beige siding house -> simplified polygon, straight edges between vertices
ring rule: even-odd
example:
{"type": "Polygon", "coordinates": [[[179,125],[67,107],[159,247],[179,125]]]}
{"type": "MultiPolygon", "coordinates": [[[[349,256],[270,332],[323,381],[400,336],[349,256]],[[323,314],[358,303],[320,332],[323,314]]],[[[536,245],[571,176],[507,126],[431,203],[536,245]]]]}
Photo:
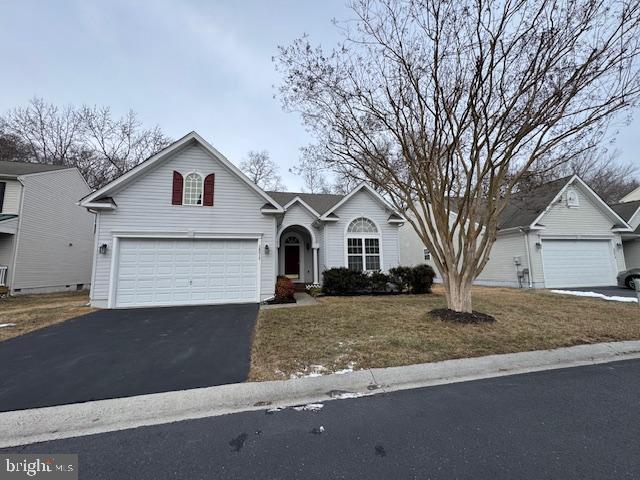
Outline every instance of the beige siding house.
{"type": "Polygon", "coordinates": [[[12,294],[27,293],[39,293],[89,288],[93,242],[94,216],[76,204],[78,199],[89,193],[90,189],[77,169],[48,165],[2,161],[0,165],[0,285],[12,294]]]}
{"type": "MultiPolygon", "coordinates": [[[[475,283],[494,286],[545,288],[558,288],[615,285],[618,272],[625,270],[626,266],[621,235],[631,232],[629,225],[604,202],[577,175],[550,182],[524,195],[515,195],[500,219],[498,236],[491,252],[489,261],[475,283]]],[[[402,227],[400,236],[401,248],[400,260],[402,264],[424,263],[428,253],[410,224],[402,227]]]]}
{"type": "Polygon", "coordinates": [[[388,269],[399,264],[398,235],[402,218],[385,200],[366,184],[361,184],[347,196],[263,191],[197,133],[192,132],[106,186],[84,198],[80,204],[97,215],[97,227],[91,296],[93,306],[111,308],[228,303],[253,303],[273,298],[277,275],[286,275],[301,286],[321,282],[324,269],[340,266],[369,270],[388,269]]]}

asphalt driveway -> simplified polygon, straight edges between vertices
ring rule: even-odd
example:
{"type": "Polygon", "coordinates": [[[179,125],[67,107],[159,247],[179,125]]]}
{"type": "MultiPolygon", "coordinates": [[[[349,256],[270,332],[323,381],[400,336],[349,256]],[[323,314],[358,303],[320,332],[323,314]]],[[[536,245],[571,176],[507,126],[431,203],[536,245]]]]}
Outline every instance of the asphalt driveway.
{"type": "Polygon", "coordinates": [[[101,310],[0,343],[0,411],[6,411],[219,385],[245,381],[249,372],[251,339],[258,312],[258,304],[113,310],[101,310]]]}
{"type": "Polygon", "coordinates": [[[601,294],[607,296],[615,296],[633,298],[637,298],[636,292],[630,289],[613,286],[596,286],[592,287],[586,287],[568,288],[563,290],[575,291],[592,292],[601,294]]]}

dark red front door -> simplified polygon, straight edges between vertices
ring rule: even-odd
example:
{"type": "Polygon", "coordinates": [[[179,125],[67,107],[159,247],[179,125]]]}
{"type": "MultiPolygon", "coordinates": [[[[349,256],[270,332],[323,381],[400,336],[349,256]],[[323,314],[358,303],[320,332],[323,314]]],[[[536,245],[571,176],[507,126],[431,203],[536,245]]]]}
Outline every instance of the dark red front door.
{"type": "Polygon", "coordinates": [[[285,245],[285,275],[295,277],[299,277],[299,245],[285,245]]]}

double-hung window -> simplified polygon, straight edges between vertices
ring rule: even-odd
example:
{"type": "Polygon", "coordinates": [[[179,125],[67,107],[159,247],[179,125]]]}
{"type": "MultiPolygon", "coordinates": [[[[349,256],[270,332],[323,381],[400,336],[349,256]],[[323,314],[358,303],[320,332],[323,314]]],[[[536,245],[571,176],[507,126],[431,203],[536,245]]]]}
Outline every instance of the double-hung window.
{"type": "Polygon", "coordinates": [[[347,265],[349,269],[360,271],[373,271],[381,269],[381,254],[379,233],[375,223],[363,216],[352,221],[347,230],[347,265]]]}

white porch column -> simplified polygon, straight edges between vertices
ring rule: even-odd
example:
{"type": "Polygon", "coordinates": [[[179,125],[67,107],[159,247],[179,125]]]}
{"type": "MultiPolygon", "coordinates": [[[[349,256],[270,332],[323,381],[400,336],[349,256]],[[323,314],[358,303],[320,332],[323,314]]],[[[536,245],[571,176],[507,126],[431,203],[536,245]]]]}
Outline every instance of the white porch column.
{"type": "Polygon", "coordinates": [[[313,248],[312,253],[313,251],[313,281],[314,285],[319,283],[319,279],[318,252],[318,248],[313,248]]]}

